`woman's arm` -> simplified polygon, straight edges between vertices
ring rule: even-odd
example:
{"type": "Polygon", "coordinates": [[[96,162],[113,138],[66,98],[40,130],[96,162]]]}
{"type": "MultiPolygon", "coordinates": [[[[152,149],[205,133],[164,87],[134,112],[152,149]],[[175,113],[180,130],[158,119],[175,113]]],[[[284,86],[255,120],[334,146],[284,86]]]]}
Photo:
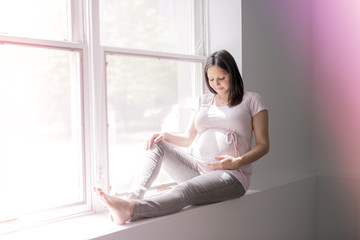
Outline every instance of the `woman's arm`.
{"type": "Polygon", "coordinates": [[[259,159],[267,153],[268,153],[270,145],[269,141],[268,124],[268,110],[263,110],[255,115],[252,119],[253,129],[254,129],[254,133],[256,144],[252,149],[243,155],[236,158],[231,156],[225,155],[220,156],[216,158],[220,162],[209,163],[208,166],[214,170],[223,169],[236,169],[247,164],[249,164],[259,159]]]}
{"type": "Polygon", "coordinates": [[[268,111],[264,110],[255,115],[252,120],[254,131],[254,133],[256,144],[251,150],[240,157],[238,161],[239,162],[238,167],[251,163],[259,159],[263,156],[268,153],[270,146],[269,136],[268,129],[268,111]]]}
{"type": "Polygon", "coordinates": [[[196,113],[197,112],[193,111],[190,117],[187,129],[184,133],[169,133],[165,132],[155,133],[146,141],[145,145],[145,149],[150,149],[153,143],[156,143],[160,141],[160,140],[164,140],[175,145],[182,147],[188,147],[193,141],[197,133],[196,129],[195,128],[195,121],[196,113]]]}

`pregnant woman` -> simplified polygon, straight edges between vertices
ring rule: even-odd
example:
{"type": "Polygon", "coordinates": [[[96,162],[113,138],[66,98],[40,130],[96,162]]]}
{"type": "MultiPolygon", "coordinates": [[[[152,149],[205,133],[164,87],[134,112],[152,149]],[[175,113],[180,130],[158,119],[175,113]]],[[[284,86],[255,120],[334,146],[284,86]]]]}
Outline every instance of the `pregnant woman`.
{"type": "Polygon", "coordinates": [[[229,52],[224,50],[213,53],[208,58],[205,65],[205,82],[211,93],[201,96],[193,111],[187,131],[183,134],[163,133],[155,133],[144,143],[147,151],[146,162],[138,190],[129,195],[127,200],[106,194],[101,188],[93,188],[100,200],[110,211],[111,219],[118,224],[124,224],[129,221],[169,214],[179,211],[186,206],[214,203],[240,197],[248,190],[252,172],[251,163],[259,159],[269,151],[268,121],[268,112],[259,94],[252,92],[244,91],[243,82],[235,60],[229,52]],[[178,184],[170,191],[161,195],[144,199],[144,195],[158,174],[162,166],[178,184]],[[251,148],[252,132],[255,136],[255,146],[251,148]],[[187,147],[191,145],[189,152],[179,147],[187,147]]]}

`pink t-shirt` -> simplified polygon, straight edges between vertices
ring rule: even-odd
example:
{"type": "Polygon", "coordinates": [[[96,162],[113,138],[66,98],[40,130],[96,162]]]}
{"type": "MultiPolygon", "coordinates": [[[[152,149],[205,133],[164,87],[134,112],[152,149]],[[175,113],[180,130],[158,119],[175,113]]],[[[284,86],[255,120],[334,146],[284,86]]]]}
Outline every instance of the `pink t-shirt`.
{"type": "MultiPolygon", "coordinates": [[[[198,133],[192,145],[192,153],[196,160],[202,172],[212,171],[206,167],[206,162],[215,161],[215,157],[226,154],[236,157],[243,155],[251,149],[252,131],[253,133],[252,121],[252,117],[263,110],[267,110],[259,93],[245,91],[242,102],[238,105],[233,107],[223,106],[215,106],[213,103],[214,94],[206,94],[201,97],[194,108],[197,113],[195,120],[195,126],[198,133]]],[[[252,166],[249,164],[235,170],[226,170],[236,177],[242,184],[246,191],[249,188],[252,171],[252,166]]]]}

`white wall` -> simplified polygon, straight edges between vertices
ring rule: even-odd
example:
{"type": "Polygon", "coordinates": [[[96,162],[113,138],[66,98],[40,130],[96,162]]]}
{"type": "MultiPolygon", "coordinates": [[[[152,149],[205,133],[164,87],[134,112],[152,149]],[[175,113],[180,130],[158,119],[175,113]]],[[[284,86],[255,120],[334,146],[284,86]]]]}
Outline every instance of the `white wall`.
{"type": "Polygon", "coordinates": [[[241,0],[228,0],[224,1],[214,0],[208,0],[208,9],[209,13],[208,15],[209,33],[208,37],[209,47],[209,53],[224,49],[228,50],[232,54],[236,61],[238,65],[241,73],[242,71],[242,59],[241,48],[242,44],[241,31],[242,24],[241,13],[241,0]]]}
{"type": "Polygon", "coordinates": [[[311,98],[311,50],[310,46],[311,40],[311,0],[298,1],[280,0],[242,0],[242,7],[242,59],[245,88],[259,92],[263,97],[269,109],[270,123],[270,153],[254,164],[254,173],[251,188],[255,189],[275,185],[316,173],[316,165],[313,160],[312,153],[312,115],[310,110],[311,98]]]}
{"type": "Polygon", "coordinates": [[[349,0],[340,1],[334,0],[242,0],[243,31],[242,52],[243,74],[246,87],[261,93],[269,107],[271,148],[270,153],[255,164],[252,188],[275,185],[280,182],[311,174],[319,175],[317,184],[318,198],[317,210],[318,222],[318,239],[359,239],[360,235],[358,228],[360,217],[360,194],[359,179],[349,177],[359,177],[360,141],[360,100],[360,70],[359,66],[360,56],[360,26],[354,23],[360,21],[360,2],[349,0]]]}

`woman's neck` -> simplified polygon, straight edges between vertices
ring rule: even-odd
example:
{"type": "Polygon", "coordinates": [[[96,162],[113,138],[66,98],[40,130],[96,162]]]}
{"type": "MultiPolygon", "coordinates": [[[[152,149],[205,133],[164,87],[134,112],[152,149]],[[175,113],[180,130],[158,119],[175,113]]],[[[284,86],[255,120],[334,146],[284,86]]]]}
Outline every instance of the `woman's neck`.
{"type": "Polygon", "coordinates": [[[214,100],[215,105],[219,106],[223,106],[228,105],[229,101],[228,99],[228,95],[220,95],[216,94],[214,98],[215,98],[215,102],[214,100]]]}

